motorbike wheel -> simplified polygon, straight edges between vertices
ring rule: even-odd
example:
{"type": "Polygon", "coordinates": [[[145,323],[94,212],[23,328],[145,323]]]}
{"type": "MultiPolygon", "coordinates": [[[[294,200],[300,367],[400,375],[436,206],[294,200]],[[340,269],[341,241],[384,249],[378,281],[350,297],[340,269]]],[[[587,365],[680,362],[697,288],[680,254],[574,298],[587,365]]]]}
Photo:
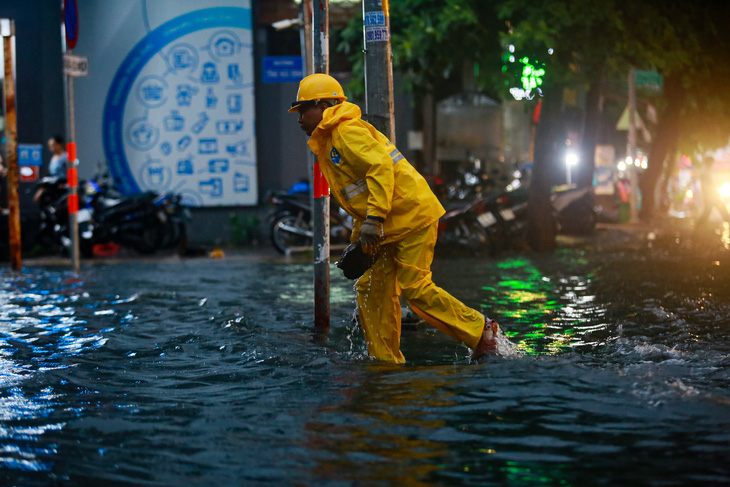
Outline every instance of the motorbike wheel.
{"type": "Polygon", "coordinates": [[[81,255],[85,258],[93,258],[93,241],[89,239],[85,239],[81,238],[79,246],[81,255]]]}
{"type": "Polygon", "coordinates": [[[271,227],[270,233],[271,241],[275,248],[281,253],[287,255],[292,248],[312,246],[312,241],[311,237],[294,233],[282,227],[289,226],[294,227],[306,231],[311,231],[306,222],[302,222],[297,215],[289,214],[284,214],[274,218],[271,227]]]}
{"type": "Polygon", "coordinates": [[[147,255],[155,253],[159,246],[162,236],[158,225],[149,224],[144,226],[138,234],[133,237],[130,236],[131,244],[132,248],[138,253],[147,255]]]}

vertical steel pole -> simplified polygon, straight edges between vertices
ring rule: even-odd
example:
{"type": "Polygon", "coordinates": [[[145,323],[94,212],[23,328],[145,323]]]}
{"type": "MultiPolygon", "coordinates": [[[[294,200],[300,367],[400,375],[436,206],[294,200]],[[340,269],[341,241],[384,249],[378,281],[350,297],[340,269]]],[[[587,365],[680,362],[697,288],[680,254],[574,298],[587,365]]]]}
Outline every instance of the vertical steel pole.
{"type": "Polygon", "coordinates": [[[390,33],[389,0],[363,0],[363,27],[365,62],[365,84],[366,92],[365,109],[367,120],[395,144],[395,134],[393,90],[392,57],[390,39],[390,33]]]}
{"type": "Polygon", "coordinates": [[[69,228],[71,243],[71,265],[74,270],[79,270],[80,266],[80,256],[78,226],[78,192],[77,188],[78,184],[78,163],[75,139],[75,114],[73,76],[68,76],[68,98],[69,120],[69,142],[67,148],[67,178],[69,190],[69,197],[67,201],[68,208],[69,228]]]}
{"type": "Polygon", "coordinates": [[[631,159],[631,168],[629,173],[630,177],[631,192],[630,223],[638,223],[638,194],[639,190],[638,185],[638,168],[636,165],[636,119],[635,121],[636,106],[635,71],[632,67],[629,72],[628,81],[629,113],[628,148],[628,154],[631,159]]]}
{"type": "Polygon", "coordinates": [[[6,130],[6,149],[8,161],[7,182],[9,214],[9,239],[10,257],[12,269],[18,271],[22,269],[21,238],[20,215],[18,188],[19,170],[17,162],[17,124],[15,100],[15,86],[13,40],[14,36],[14,22],[10,20],[10,28],[8,32],[3,32],[4,68],[4,87],[6,110],[5,126],[6,130]]]}
{"type": "MultiPolygon", "coordinates": [[[[319,329],[328,329],[330,325],[330,247],[329,242],[330,206],[329,197],[330,189],[319,167],[319,163],[315,161],[313,171],[313,229],[314,263],[315,321],[315,327],[319,329]]],[[[328,7],[328,0],[315,0],[314,4],[312,28],[313,40],[313,69],[315,73],[329,73],[328,32],[329,28],[328,7]]]]}

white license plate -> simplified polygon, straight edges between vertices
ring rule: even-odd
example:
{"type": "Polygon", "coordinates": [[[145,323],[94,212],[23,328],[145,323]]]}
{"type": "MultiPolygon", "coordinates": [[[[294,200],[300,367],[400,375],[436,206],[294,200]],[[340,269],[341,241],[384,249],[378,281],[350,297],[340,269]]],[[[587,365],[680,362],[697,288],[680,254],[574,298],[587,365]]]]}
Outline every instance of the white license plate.
{"type": "Polygon", "coordinates": [[[77,214],[77,220],[79,223],[86,222],[91,220],[91,211],[87,209],[80,209],[77,214]]]}
{"type": "Polygon", "coordinates": [[[505,221],[515,220],[515,216],[514,212],[510,209],[502,209],[504,210],[500,210],[500,214],[505,221]]]}
{"type": "Polygon", "coordinates": [[[496,223],[497,221],[494,215],[490,212],[486,212],[481,214],[476,218],[482,227],[487,228],[492,225],[496,223]]]}

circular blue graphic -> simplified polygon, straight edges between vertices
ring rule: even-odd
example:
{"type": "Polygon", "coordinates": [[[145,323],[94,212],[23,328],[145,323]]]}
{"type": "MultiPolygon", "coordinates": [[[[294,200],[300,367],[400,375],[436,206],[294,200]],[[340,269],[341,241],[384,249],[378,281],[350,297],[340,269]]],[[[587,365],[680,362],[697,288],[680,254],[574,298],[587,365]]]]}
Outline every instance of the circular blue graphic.
{"type": "Polygon", "coordinates": [[[188,189],[184,189],[178,192],[179,196],[180,194],[182,205],[192,207],[203,206],[204,202],[201,196],[195,191],[188,189]]]}
{"type": "MultiPolygon", "coordinates": [[[[184,36],[204,29],[229,27],[252,30],[250,9],[234,7],[216,7],[189,12],[173,19],[159,26],[137,43],[118,68],[109,90],[105,103],[102,128],[104,151],[113,177],[119,182],[121,191],[126,194],[137,193],[141,190],[131,171],[124,149],[124,136],[132,148],[139,150],[150,150],[159,140],[159,130],[145,119],[137,119],[130,123],[126,135],[123,123],[125,106],[136,79],[149,61],[166,47],[184,36]]],[[[218,45],[218,51],[211,51],[211,55],[220,53],[221,59],[227,59],[231,48],[226,39],[236,42],[239,38],[231,39],[226,35],[220,35],[214,39],[222,41],[218,45]]],[[[194,70],[196,62],[190,65],[191,60],[183,54],[184,48],[180,53],[179,65],[194,70]]],[[[231,82],[236,83],[240,75],[233,67],[225,74],[231,82]]],[[[173,68],[175,60],[169,58],[177,48],[186,44],[179,44],[170,49],[166,57],[169,66],[173,68]]],[[[241,47],[240,43],[234,47],[237,53],[241,47]]]]}
{"type": "Polygon", "coordinates": [[[166,56],[168,66],[171,71],[183,71],[188,70],[192,71],[196,69],[199,62],[199,58],[197,50],[189,44],[185,43],[180,43],[173,46],[168,52],[166,56]]]}
{"type": "Polygon", "coordinates": [[[148,108],[156,108],[162,106],[167,100],[167,90],[168,84],[161,76],[151,75],[142,79],[137,86],[136,93],[138,101],[144,106],[148,108]]]}
{"type": "Polygon", "coordinates": [[[127,131],[127,140],[130,146],[137,150],[142,151],[148,150],[155,146],[159,138],[159,131],[157,127],[144,118],[139,118],[131,122],[127,131]]]}
{"type": "Polygon", "coordinates": [[[170,168],[166,166],[159,160],[150,160],[140,167],[139,179],[145,187],[145,189],[154,190],[160,192],[165,191],[169,185],[171,180],[171,172],[170,168]]]}
{"type": "Polygon", "coordinates": [[[227,60],[234,57],[241,50],[242,44],[237,35],[232,31],[223,30],[215,33],[210,39],[208,44],[206,47],[210,52],[211,57],[218,62],[227,60]]]}

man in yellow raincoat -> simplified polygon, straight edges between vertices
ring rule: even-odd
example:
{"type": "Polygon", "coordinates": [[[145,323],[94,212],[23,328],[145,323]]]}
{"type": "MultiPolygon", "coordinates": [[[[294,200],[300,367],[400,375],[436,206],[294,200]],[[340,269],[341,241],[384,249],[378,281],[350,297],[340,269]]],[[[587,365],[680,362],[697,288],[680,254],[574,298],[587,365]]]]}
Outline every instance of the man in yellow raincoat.
{"type": "Polygon", "coordinates": [[[497,324],[477,311],[466,306],[433,283],[430,269],[437,235],[438,219],[444,214],[444,210],[424,179],[385,136],[361,118],[361,109],[347,100],[340,84],[328,74],[312,74],[300,82],[297,98],[289,111],[299,114],[299,125],[310,137],[308,145],[314,153],[337,201],[356,220],[351,241],[359,241],[366,254],[380,253],[378,260],[356,283],[360,322],[364,332],[370,355],[384,361],[404,364],[405,359],[400,350],[401,312],[399,297],[401,292],[415,313],[430,324],[474,350],[473,356],[478,357],[496,349],[497,324]]]}

